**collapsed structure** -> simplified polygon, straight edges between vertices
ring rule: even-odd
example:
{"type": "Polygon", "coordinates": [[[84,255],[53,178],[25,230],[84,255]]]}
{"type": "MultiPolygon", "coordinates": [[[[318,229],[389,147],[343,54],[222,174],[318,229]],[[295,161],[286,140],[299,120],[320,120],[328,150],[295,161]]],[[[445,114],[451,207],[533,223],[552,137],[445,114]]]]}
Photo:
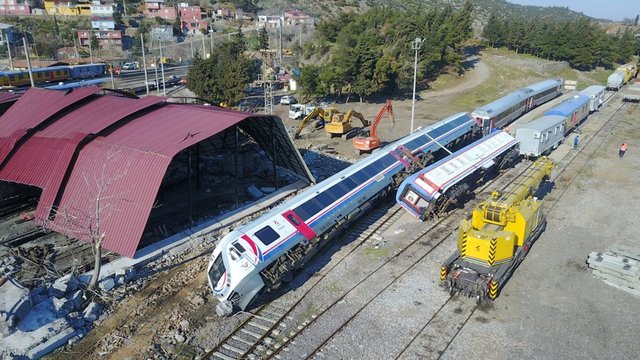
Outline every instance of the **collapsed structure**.
{"type": "MultiPolygon", "coordinates": [[[[95,231],[104,236],[103,248],[130,257],[134,256],[153,210],[165,205],[161,189],[174,187],[175,178],[189,185],[170,200],[188,202],[191,212],[193,199],[203,196],[193,193],[194,183],[200,185],[202,173],[218,160],[227,164],[226,170],[236,178],[227,184],[215,184],[205,189],[214,196],[216,192],[233,186],[261,166],[270,183],[279,186],[277,172],[283,170],[292,177],[312,183],[313,178],[278,117],[246,113],[202,105],[168,103],[164,98],[149,96],[141,99],[117,93],[105,93],[97,88],[88,87],[65,92],[31,88],[0,117],[0,180],[40,188],[41,192],[34,215],[36,224],[81,240],[91,240],[95,231]],[[239,150],[245,148],[263,156],[253,161],[256,165],[250,168],[240,167],[239,150]]],[[[7,186],[2,186],[2,198],[7,197],[7,186]]]]}

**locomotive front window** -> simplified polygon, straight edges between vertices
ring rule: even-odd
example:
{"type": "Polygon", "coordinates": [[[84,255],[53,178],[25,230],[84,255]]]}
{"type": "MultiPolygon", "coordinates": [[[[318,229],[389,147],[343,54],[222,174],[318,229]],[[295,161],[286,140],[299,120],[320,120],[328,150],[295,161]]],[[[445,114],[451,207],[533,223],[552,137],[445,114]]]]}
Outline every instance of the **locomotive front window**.
{"type": "Polygon", "coordinates": [[[219,281],[223,275],[225,271],[224,262],[223,264],[222,258],[219,254],[218,256],[215,260],[209,272],[209,276],[214,287],[219,281]]]}
{"type": "Polygon", "coordinates": [[[279,238],[279,237],[278,233],[273,230],[270,226],[265,226],[265,227],[257,231],[256,231],[255,235],[263,244],[268,245],[272,243],[279,238]]]}

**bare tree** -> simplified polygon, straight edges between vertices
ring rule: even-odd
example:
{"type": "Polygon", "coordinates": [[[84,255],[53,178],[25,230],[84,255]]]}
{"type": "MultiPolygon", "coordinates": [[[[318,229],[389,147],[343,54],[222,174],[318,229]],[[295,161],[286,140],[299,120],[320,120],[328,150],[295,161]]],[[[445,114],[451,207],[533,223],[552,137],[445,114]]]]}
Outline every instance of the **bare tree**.
{"type": "Polygon", "coordinates": [[[131,162],[120,159],[123,155],[121,151],[114,146],[106,154],[100,166],[88,166],[82,170],[82,180],[86,196],[79,203],[54,210],[56,218],[53,228],[71,237],[91,242],[94,255],[94,270],[87,290],[95,290],[99,278],[102,262],[102,243],[108,237],[103,229],[103,225],[114,213],[118,211],[117,204],[125,199],[125,193],[118,193],[116,183],[126,175],[131,162]]]}

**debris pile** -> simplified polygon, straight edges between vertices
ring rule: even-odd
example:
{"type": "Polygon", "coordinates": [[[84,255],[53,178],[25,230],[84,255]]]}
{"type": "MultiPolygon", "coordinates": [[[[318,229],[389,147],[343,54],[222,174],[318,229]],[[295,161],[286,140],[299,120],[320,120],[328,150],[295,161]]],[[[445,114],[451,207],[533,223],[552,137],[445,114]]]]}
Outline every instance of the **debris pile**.
{"type": "Polygon", "coordinates": [[[335,155],[335,150],[326,144],[319,144],[304,152],[303,159],[318,182],[323,180],[350,166],[354,161],[354,160],[335,155]]]}
{"type": "Polygon", "coordinates": [[[604,253],[598,252],[592,252],[587,259],[588,266],[592,269],[593,276],[602,280],[607,284],[638,296],[640,296],[640,251],[619,247],[608,251],[604,253]]]}

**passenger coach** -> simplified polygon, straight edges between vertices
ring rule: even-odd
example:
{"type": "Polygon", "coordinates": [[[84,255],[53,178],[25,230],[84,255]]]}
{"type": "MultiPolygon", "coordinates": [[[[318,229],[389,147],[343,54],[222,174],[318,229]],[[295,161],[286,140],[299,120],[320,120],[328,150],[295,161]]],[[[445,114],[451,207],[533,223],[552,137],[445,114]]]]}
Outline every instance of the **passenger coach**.
{"type": "Polygon", "coordinates": [[[473,111],[472,115],[477,121],[482,130],[485,135],[496,129],[502,128],[510,123],[523,114],[537,106],[550,100],[560,95],[562,90],[563,79],[549,79],[518,90],[473,111]]]}

